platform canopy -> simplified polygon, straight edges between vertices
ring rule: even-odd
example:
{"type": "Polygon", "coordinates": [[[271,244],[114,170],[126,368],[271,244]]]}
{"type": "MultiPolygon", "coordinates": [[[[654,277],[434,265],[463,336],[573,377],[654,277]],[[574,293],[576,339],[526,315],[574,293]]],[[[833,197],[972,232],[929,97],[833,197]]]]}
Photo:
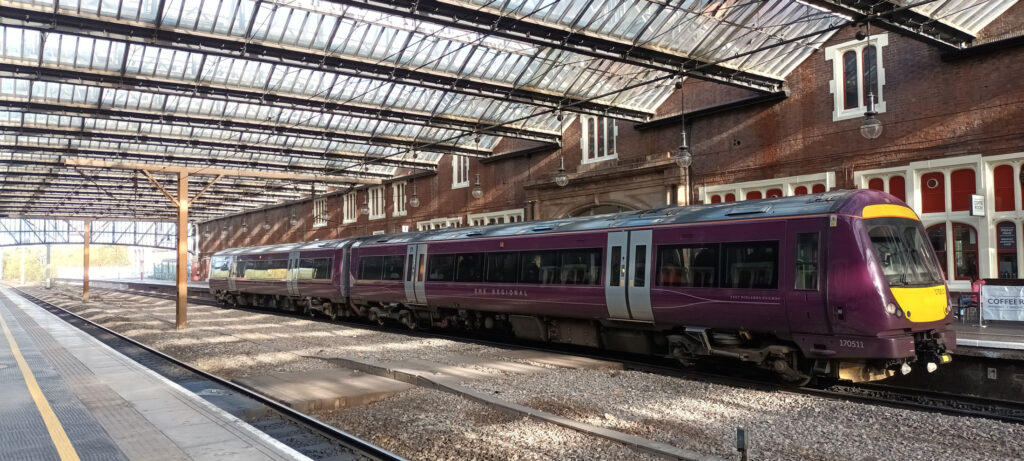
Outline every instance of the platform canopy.
{"type": "Polygon", "coordinates": [[[179,177],[166,167],[189,167],[192,180],[199,188],[222,176],[191,209],[192,216],[201,221],[330,190],[383,182],[400,173],[432,171],[443,153],[487,157],[502,136],[551,143],[560,139],[556,112],[599,115],[640,122],[651,118],[680,75],[766,92],[780,91],[788,74],[840,27],[869,17],[873,24],[946,48],[965,47],[979,30],[1012,5],[1016,0],[923,0],[918,2],[841,0],[666,0],[489,1],[485,0],[293,0],[0,0],[0,216],[39,216],[171,219],[176,211],[138,170],[113,165],[147,166],[155,180],[173,183],[179,177]]]}

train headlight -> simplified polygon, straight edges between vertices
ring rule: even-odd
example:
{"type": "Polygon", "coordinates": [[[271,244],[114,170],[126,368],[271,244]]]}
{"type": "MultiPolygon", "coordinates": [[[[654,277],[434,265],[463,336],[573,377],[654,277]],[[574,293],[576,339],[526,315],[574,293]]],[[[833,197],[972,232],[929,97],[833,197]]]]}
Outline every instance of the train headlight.
{"type": "Polygon", "coordinates": [[[885,308],[886,312],[890,315],[895,315],[897,311],[897,307],[894,303],[890,302],[885,306],[885,308]]]}

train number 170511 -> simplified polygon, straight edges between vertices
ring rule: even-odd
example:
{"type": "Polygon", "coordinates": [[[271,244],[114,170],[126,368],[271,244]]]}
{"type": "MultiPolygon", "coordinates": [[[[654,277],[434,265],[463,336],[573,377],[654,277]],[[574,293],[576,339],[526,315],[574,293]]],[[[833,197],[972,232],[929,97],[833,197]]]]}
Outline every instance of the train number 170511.
{"type": "Polygon", "coordinates": [[[862,341],[856,340],[840,339],[839,342],[840,347],[850,348],[863,349],[864,347],[864,342],[862,341]]]}

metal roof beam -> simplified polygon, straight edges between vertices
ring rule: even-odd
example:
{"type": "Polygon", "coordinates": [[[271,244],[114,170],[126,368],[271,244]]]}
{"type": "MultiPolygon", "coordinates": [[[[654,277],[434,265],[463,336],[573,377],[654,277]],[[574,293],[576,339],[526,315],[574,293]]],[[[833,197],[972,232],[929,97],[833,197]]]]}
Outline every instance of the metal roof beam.
{"type": "Polygon", "coordinates": [[[574,112],[611,116],[641,122],[649,117],[647,113],[615,106],[567,97],[563,95],[519,88],[503,82],[464,78],[444,73],[395,66],[384,61],[344,57],[338,55],[304,51],[238,37],[204,34],[192,34],[131,24],[121,21],[95,19],[7,6],[0,8],[0,25],[112,40],[204,54],[237,58],[314,70],[332,72],[347,76],[397,83],[511,102],[554,108],[572,104],[574,112]]]}
{"type": "Polygon", "coordinates": [[[960,50],[975,40],[973,35],[926,15],[916,12],[904,5],[894,1],[856,0],[806,0],[808,3],[854,19],[854,25],[861,23],[870,18],[871,24],[881,28],[937,47],[943,50],[960,50]]]}
{"type": "Polygon", "coordinates": [[[333,3],[353,6],[492,36],[563,50],[595,58],[606,59],[676,74],[686,72],[688,76],[713,82],[765,92],[781,91],[784,81],[711,63],[663,50],[639,46],[635,43],[598,35],[568,27],[563,28],[494,13],[481,9],[435,0],[327,0],[333,3]]]}
{"type": "MultiPolygon", "coordinates": [[[[149,121],[155,123],[196,125],[212,128],[232,131],[261,132],[269,135],[292,134],[333,139],[341,136],[336,132],[293,127],[277,127],[273,124],[265,124],[187,115],[160,114],[144,111],[134,111],[127,109],[100,108],[24,101],[4,98],[0,97],[0,107],[50,114],[86,117],[101,119],[136,122],[149,121]]],[[[356,153],[337,151],[325,151],[333,159],[344,159],[364,162],[367,158],[376,159],[372,163],[380,165],[422,169],[435,169],[436,165],[430,162],[371,156],[356,153]]],[[[288,149],[287,154],[291,157],[304,152],[316,159],[323,159],[324,151],[288,149]]],[[[271,153],[281,153],[285,148],[267,148],[262,149],[271,153]]],[[[238,147],[238,143],[230,143],[226,145],[238,147]]],[[[449,149],[442,152],[447,154],[449,149]]]]}
{"type": "MultiPolygon", "coordinates": [[[[181,84],[152,79],[140,79],[85,72],[77,70],[30,66],[7,63],[0,63],[0,77],[8,77],[39,81],[85,85],[99,85],[131,90],[145,91],[147,87],[171,89],[181,92],[185,95],[205,96],[211,94],[226,96],[237,95],[241,93],[258,94],[260,98],[281,99],[268,94],[247,92],[233,89],[225,89],[194,85],[181,84]]],[[[441,153],[455,153],[482,157],[491,154],[488,150],[461,146],[442,142],[410,140],[411,139],[340,132],[331,132],[327,137],[333,139],[348,141],[362,144],[441,153]]]]}
{"type": "MultiPolygon", "coordinates": [[[[65,175],[58,174],[48,175],[44,173],[32,174],[21,172],[6,172],[7,178],[0,182],[0,188],[6,184],[33,185],[55,189],[59,189],[64,187],[75,188],[84,186],[79,174],[65,175]]],[[[292,200],[300,198],[302,194],[292,192],[268,190],[264,187],[243,186],[227,183],[219,184],[206,195],[212,194],[219,196],[225,195],[233,197],[264,201],[275,203],[279,200],[292,200]]],[[[90,174],[91,181],[87,185],[95,185],[121,191],[136,190],[131,183],[126,183],[133,178],[123,177],[113,177],[90,174]]],[[[137,190],[143,190],[140,186],[137,190]]]]}
{"type": "Polygon", "coordinates": [[[109,169],[136,170],[143,170],[151,172],[172,172],[177,173],[184,172],[190,174],[218,175],[301,181],[338,182],[375,185],[383,182],[379,179],[338,176],[323,174],[301,174],[289,172],[279,172],[208,167],[195,167],[161,164],[104,160],[85,158],[64,158],[63,165],[109,169]]]}
{"type": "MultiPolygon", "coordinates": [[[[117,198],[135,200],[158,200],[162,198],[161,194],[153,192],[151,187],[144,191],[140,190],[119,189],[102,185],[95,185],[87,183],[56,183],[44,184],[32,182],[8,180],[0,184],[0,191],[11,193],[71,194],[75,196],[97,196],[97,198],[117,198]],[[37,186],[46,186],[45,190],[37,186]]],[[[255,206],[259,206],[277,204],[277,200],[255,196],[248,196],[238,193],[233,193],[212,189],[203,195],[204,203],[195,205],[199,207],[212,208],[220,201],[230,200],[234,204],[240,201],[250,202],[255,206]]]]}
{"type": "MultiPolygon", "coordinates": [[[[253,171],[286,172],[317,174],[325,174],[335,172],[351,176],[354,172],[341,172],[336,169],[308,166],[294,166],[289,170],[283,164],[242,158],[215,158],[190,156],[171,152],[120,150],[108,150],[73,147],[50,145],[33,145],[13,143],[0,143],[0,152],[34,154],[59,154],[65,156],[77,156],[94,157],[102,159],[116,158],[143,161],[171,161],[180,162],[186,166],[204,169],[201,175],[210,176],[204,173],[210,168],[233,168],[240,169],[261,168],[253,171]]],[[[6,163],[14,165],[33,165],[52,166],[59,165],[59,159],[52,155],[35,159],[13,158],[2,160],[6,163]]],[[[368,179],[390,179],[392,175],[372,172],[357,172],[355,176],[368,179]]],[[[334,182],[348,183],[348,181],[327,181],[334,182]]],[[[427,169],[419,169],[433,171],[437,168],[427,169]]]]}

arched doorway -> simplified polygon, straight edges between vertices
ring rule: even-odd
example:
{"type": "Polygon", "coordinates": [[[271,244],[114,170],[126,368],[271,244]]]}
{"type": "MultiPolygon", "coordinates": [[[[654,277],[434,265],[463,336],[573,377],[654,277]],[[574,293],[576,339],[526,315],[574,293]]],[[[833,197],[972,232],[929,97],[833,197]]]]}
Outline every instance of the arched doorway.
{"type": "Polygon", "coordinates": [[[588,216],[592,216],[616,213],[627,211],[633,211],[633,208],[614,204],[602,204],[598,205],[594,205],[582,208],[568,214],[571,217],[588,216]]]}

